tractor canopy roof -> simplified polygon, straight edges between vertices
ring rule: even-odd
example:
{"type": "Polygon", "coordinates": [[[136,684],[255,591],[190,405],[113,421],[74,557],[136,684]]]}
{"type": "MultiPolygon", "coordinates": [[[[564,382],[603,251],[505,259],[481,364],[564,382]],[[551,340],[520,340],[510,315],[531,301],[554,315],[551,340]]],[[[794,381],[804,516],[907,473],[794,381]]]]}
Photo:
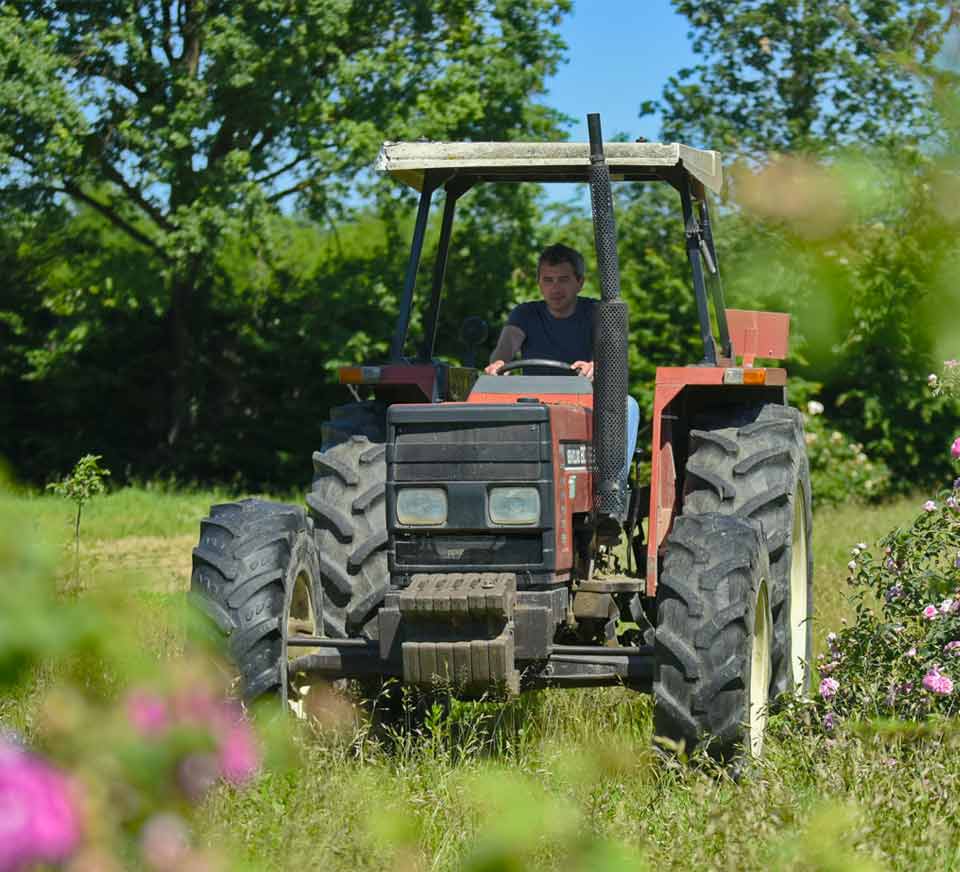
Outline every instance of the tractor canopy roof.
{"type": "MultiPolygon", "coordinates": [[[[384,142],[376,162],[376,170],[388,173],[418,191],[422,190],[427,173],[440,175],[443,182],[455,177],[467,178],[480,182],[512,181],[517,182],[587,182],[590,163],[589,144],[580,142],[424,142],[384,142]]],[[[603,146],[612,181],[668,180],[678,170],[684,171],[706,188],[718,194],[722,186],[721,154],[717,151],[696,149],[679,143],[627,142],[606,142],[603,146]]]]}

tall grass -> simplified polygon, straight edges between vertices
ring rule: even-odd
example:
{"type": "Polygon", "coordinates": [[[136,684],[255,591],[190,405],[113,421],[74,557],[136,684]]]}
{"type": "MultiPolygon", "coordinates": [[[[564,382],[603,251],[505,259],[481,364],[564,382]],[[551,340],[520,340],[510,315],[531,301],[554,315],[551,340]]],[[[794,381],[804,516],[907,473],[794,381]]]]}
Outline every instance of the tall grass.
{"type": "MultiPolygon", "coordinates": [[[[198,838],[213,846],[231,846],[237,862],[255,869],[594,869],[873,869],[960,868],[960,819],[953,803],[960,783],[960,732],[947,724],[926,735],[904,729],[846,728],[831,736],[780,714],[772,717],[766,757],[741,773],[738,781],[707,763],[689,767],[653,752],[650,698],[619,688],[538,692],[507,703],[454,703],[449,712],[430,711],[417,732],[384,736],[365,727],[358,704],[342,706],[339,721],[328,727],[296,725],[291,758],[245,791],[222,787],[201,808],[194,822],[198,838]]],[[[223,495],[159,493],[130,489],[95,502],[83,535],[98,547],[120,553],[130,537],[161,537],[169,553],[157,551],[171,565],[189,567],[190,540],[209,505],[223,495]]],[[[876,508],[846,507],[817,511],[814,526],[817,640],[852,614],[844,590],[850,549],[859,541],[870,542],[913,517],[923,500],[915,497],[876,508]]],[[[140,583],[134,585],[145,645],[165,657],[176,653],[180,630],[162,604],[178,599],[167,571],[139,565],[140,583]]],[[[68,506],[47,497],[22,497],[21,504],[41,528],[69,535],[68,506]]],[[[32,702],[29,694],[0,707],[5,719],[30,734],[32,702]]],[[[106,569],[95,561],[85,568],[96,581],[106,569]]],[[[179,592],[188,584],[186,570],[178,576],[179,592]]]]}

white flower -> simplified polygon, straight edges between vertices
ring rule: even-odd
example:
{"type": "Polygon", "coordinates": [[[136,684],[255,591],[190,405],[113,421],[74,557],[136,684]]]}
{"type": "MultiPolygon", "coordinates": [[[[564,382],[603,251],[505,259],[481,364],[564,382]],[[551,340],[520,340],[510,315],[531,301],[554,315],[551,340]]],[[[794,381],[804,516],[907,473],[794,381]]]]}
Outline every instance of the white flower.
{"type": "Polygon", "coordinates": [[[848,569],[852,571],[856,570],[857,566],[857,564],[855,560],[851,560],[848,564],[848,569]]]}
{"type": "Polygon", "coordinates": [[[933,387],[938,383],[938,376],[934,373],[930,373],[927,378],[927,382],[928,386],[933,387]]]}
{"type": "Polygon", "coordinates": [[[867,548],[867,544],[863,542],[857,543],[856,547],[860,549],[861,551],[866,549],[867,548]]]}
{"type": "Polygon", "coordinates": [[[814,400],[812,400],[807,403],[807,410],[810,415],[814,416],[822,414],[824,412],[824,408],[823,404],[814,400]]]}

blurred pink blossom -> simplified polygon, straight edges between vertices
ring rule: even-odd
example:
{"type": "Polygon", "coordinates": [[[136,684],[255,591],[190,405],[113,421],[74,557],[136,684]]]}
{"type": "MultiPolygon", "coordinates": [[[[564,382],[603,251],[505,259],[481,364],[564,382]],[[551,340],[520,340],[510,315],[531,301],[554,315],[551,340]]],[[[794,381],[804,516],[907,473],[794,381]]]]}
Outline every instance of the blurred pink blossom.
{"type": "MultiPolygon", "coordinates": [[[[954,640],[947,643],[944,647],[944,652],[960,652],[960,640],[954,640]]],[[[960,653],[954,655],[956,656],[960,656],[960,653]]]]}
{"type": "Polygon", "coordinates": [[[923,510],[929,512],[934,512],[937,508],[937,503],[933,500],[927,500],[923,505],[923,510]]]}
{"type": "Polygon", "coordinates": [[[950,612],[955,610],[954,606],[955,604],[953,599],[947,599],[942,601],[939,607],[940,612],[943,614],[949,614],[950,612]]]}
{"type": "Polygon", "coordinates": [[[241,720],[231,726],[221,740],[219,751],[219,763],[223,778],[233,784],[242,784],[250,780],[255,774],[260,765],[259,753],[250,724],[245,720],[241,720]]]}
{"type": "Polygon", "coordinates": [[[179,762],[176,772],[177,781],[186,796],[193,801],[201,801],[209,790],[214,786],[221,775],[221,769],[217,756],[211,753],[194,753],[186,756],[179,762]]]}
{"type": "Polygon", "coordinates": [[[958,436],[952,444],[951,449],[951,454],[954,459],[960,459],[960,436],[958,436]]]}
{"type": "Polygon", "coordinates": [[[190,851],[188,829],[180,817],[171,813],[161,813],[153,816],[145,823],[141,832],[140,846],[143,859],[149,868],[161,872],[178,869],[190,851]]]}
{"type": "Polygon", "coordinates": [[[57,863],[69,857],[78,847],[80,836],[79,815],[71,803],[67,780],[47,763],[0,738],[0,872],[11,872],[43,863],[57,863]]]}
{"type": "Polygon", "coordinates": [[[923,617],[929,620],[932,620],[939,616],[939,611],[935,605],[930,604],[925,607],[922,612],[923,617]]]}
{"type": "Polygon", "coordinates": [[[828,731],[832,731],[835,727],[835,717],[833,712],[828,712],[825,716],[823,720],[823,725],[824,729],[828,731]]]}
{"type": "Polygon", "coordinates": [[[213,754],[193,754],[180,761],[177,772],[178,781],[188,797],[199,800],[219,777],[233,784],[244,784],[255,775],[260,765],[260,754],[253,728],[239,703],[222,697],[212,688],[194,685],[178,689],[168,699],[141,690],[130,695],[127,706],[128,717],[142,736],[155,736],[171,726],[188,725],[208,731],[214,743],[213,754]]]}
{"type": "Polygon", "coordinates": [[[824,700],[830,700],[835,696],[839,688],[839,682],[835,679],[831,677],[826,677],[820,682],[819,689],[819,693],[824,700]]]}
{"type": "Polygon", "coordinates": [[[912,647],[906,651],[905,654],[906,657],[913,658],[917,656],[917,651],[916,647],[912,647]]]}
{"type": "Polygon", "coordinates": [[[170,716],[166,701],[159,695],[142,690],[134,690],[127,696],[126,707],[127,717],[137,732],[144,736],[155,736],[161,734],[167,730],[170,724],[170,716]]]}
{"type": "Polygon", "coordinates": [[[953,690],[953,681],[946,675],[940,673],[938,667],[933,667],[924,677],[922,683],[924,688],[938,695],[949,695],[953,690]]]}

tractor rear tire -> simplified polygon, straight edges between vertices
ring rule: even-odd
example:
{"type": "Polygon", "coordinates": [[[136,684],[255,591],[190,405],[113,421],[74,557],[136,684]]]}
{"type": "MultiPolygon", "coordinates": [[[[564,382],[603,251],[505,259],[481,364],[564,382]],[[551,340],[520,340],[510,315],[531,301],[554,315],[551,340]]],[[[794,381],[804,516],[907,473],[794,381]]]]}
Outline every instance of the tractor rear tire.
{"type": "Polygon", "coordinates": [[[772,620],[768,594],[769,566],[766,549],[758,526],[737,518],[714,513],[677,519],[669,539],[657,591],[657,623],[655,639],[654,706],[654,732],[687,754],[704,743],[710,756],[729,763],[745,752],[759,756],[763,745],[770,680],[772,620]]]}
{"type": "Polygon", "coordinates": [[[801,413],[789,406],[768,404],[710,412],[694,422],[690,435],[690,448],[684,484],[683,516],[716,512],[761,522],[771,568],[771,603],[773,618],[773,674],[770,692],[773,699],[785,693],[808,691],[812,645],[813,574],[811,489],[801,413]]]}
{"type": "Polygon", "coordinates": [[[309,599],[318,588],[320,572],[314,537],[303,507],[251,499],[212,506],[208,517],[202,520],[199,544],[193,551],[190,601],[213,622],[226,639],[228,655],[240,672],[242,698],[248,702],[268,695],[287,699],[286,642],[290,620],[300,617],[298,611],[309,609],[309,599]]]}
{"type": "Polygon", "coordinates": [[[385,504],[385,445],[381,442],[373,442],[367,436],[355,434],[325,451],[313,453],[315,476],[307,501],[315,527],[321,581],[319,610],[324,633],[333,638],[361,637],[377,638],[376,613],[383,601],[389,585],[389,573],[385,550],[387,539],[385,504]]]}

